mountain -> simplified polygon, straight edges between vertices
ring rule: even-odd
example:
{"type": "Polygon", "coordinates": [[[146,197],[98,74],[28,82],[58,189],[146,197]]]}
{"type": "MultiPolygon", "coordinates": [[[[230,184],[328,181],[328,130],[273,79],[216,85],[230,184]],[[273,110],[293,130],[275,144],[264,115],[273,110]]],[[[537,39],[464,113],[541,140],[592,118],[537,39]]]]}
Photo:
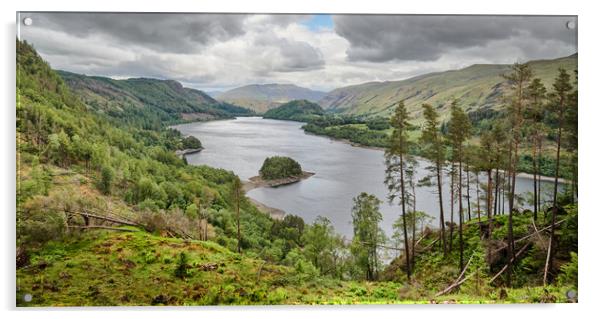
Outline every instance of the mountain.
{"type": "Polygon", "coordinates": [[[73,92],[90,108],[117,118],[124,119],[137,123],[141,120],[145,121],[144,125],[155,125],[159,123],[171,123],[194,120],[204,120],[250,114],[250,110],[217,101],[202,91],[183,87],[181,83],[171,80],[164,80],[145,78],[135,78],[120,80],[96,76],[88,76],[59,70],[58,73],[73,92]]]}
{"type": "Polygon", "coordinates": [[[316,102],[322,98],[326,93],[324,92],[312,90],[294,85],[286,84],[254,84],[232,89],[216,96],[218,100],[249,108],[259,113],[262,113],[268,110],[276,107],[284,103],[294,100],[307,100],[312,102],[316,102]]]}
{"type": "MultiPolygon", "coordinates": [[[[511,65],[499,64],[477,64],[458,70],[454,70],[423,75],[400,81],[378,82],[372,82],[335,89],[324,96],[318,103],[327,111],[339,113],[369,115],[388,115],[393,111],[395,106],[400,100],[404,100],[409,112],[415,118],[419,119],[422,111],[421,107],[422,103],[428,103],[436,107],[445,119],[449,113],[450,103],[453,98],[458,98],[461,106],[468,112],[481,111],[489,109],[498,109],[501,105],[504,79],[500,75],[510,72],[511,65]]],[[[577,54],[566,57],[550,60],[539,60],[529,62],[534,72],[534,76],[541,78],[545,86],[550,89],[559,67],[563,67],[572,74],[577,67],[577,54]]]]}
{"type": "Polygon", "coordinates": [[[293,100],[275,108],[268,110],[263,116],[264,118],[279,119],[283,120],[306,121],[313,117],[323,115],[324,111],[318,104],[311,102],[307,100],[293,100]]]}

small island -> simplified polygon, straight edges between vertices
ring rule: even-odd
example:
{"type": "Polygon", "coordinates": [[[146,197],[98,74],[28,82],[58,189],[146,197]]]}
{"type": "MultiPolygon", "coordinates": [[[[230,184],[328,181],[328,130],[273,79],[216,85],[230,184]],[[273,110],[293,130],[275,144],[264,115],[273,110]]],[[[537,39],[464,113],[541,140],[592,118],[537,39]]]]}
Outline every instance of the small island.
{"type": "Polygon", "coordinates": [[[299,163],[290,157],[276,156],[266,158],[259,172],[259,176],[251,177],[244,187],[246,191],[260,187],[276,187],[291,184],[313,176],[315,173],[303,171],[299,163]]]}
{"type": "Polygon", "coordinates": [[[180,145],[179,149],[175,151],[175,154],[181,158],[183,158],[185,155],[192,154],[200,152],[203,148],[201,142],[196,137],[192,136],[187,136],[180,141],[180,145]]]}

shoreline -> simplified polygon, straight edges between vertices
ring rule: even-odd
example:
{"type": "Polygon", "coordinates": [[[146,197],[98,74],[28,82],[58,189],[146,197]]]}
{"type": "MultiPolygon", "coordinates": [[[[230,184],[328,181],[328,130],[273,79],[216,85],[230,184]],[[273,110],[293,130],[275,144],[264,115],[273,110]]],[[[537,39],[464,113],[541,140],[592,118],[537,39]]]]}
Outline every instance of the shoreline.
{"type": "Polygon", "coordinates": [[[243,190],[246,192],[257,188],[268,187],[276,187],[283,186],[299,182],[308,178],[316,174],[312,172],[302,171],[302,174],[299,176],[285,178],[281,179],[271,180],[263,180],[260,176],[256,176],[252,177],[247,181],[243,183],[243,190]]]}
{"type": "MultiPolygon", "coordinates": [[[[291,184],[296,183],[315,175],[315,173],[311,172],[302,171],[301,176],[270,181],[265,181],[259,176],[250,177],[249,181],[243,181],[243,189],[245,193],[251,190],[259,188],[268,187],[277,187],[291,184]]],[[[273,219],[278,220],[283,220],[288,213],[286,211],[276,208],[267,205],[247,196],[250,202],[256,206],[258,210],[268,215],[273,219]]]]}
{"type": "MultiPolygon", "coordinates": [[[[382,151],[384,152],[385,148],[374,146],[369,146],[350,141],[351,140],[337,138],[326,135],[317,134],[303,130],[305,134],[326,138],[330,140],[339,142],[355,147],[366,149],[382,151]]],[[[517,172],[516,177],[526,179],[533,180],[533,174],[525,172],[517,172]]],[[[554,176],[540,175],[541,181],[554,182],[554,176]]],[[[559,184],[570,184],[570,181],[560,177],[558,179],[559,184]]],[[[429,161],[423,157],[416,155],[412,155],[424,161],[429,161]]],[[[506,172],[503,170],[499,170],[500,173],[506,172]]]]}

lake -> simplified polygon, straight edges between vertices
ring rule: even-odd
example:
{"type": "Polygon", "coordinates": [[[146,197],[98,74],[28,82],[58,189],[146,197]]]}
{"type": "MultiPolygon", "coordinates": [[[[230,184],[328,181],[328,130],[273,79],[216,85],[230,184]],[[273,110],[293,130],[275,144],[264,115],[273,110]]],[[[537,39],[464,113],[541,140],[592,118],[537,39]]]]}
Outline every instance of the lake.
{"type": "MultiPolygon", "coordinates": [[[[303,170],[316,173],[312,177],[294,184],[273,188],[260,188],[249,191],[247,196],[267,205],[302,217],[307,223],[311,223],[318,215],[329,218],[337,231],[348,238],[352,237],[353,231],[351,220],[352,198],[363,192],[374,194],[383,201],[381,208],[383,219],[381,226],[388,236],[392,235],[392,224],[400,215],[400,207],[386,203],[387,189],[383,182],[385,175],[384,155],[382,150],[353,146],[347,143],[305,133],[301,128],[304,123],[265,119],[258,117],[241,117],[236,119],[178,125],[174,127],[186,135],[196,136],[201,141],[205,149],[199,153],[187,155],[187,162],[192,165],[204,164],[233,171],[245,181],[257,174],[266,157],[278,155],[291,157],[300,163],[303,170]]],[[[435,218],[430,224],[438,225],[439,208],[435,187],[416,188],[417,210],[426,212],[435,218]]],[[[533,189],[532,179],[517,176],[516,188],[518,193],[525,194],[533,189]]],[[[444,178],[443,195],[446,220],[449,220],[449,189],[447,185],[447,178],[444,178]]],[[[420,159],[417,180],[426,175],[427,162],[420,159]]],[[[554,185],[548,181],[542,181],[542,191],[554,185]]],[[[476,201],[476,190],[471,189],[471,201],[476,201]]],[[[486,177],[483,173],[479,178],[481,183],[486,183],[486,177]]],[[[530,207],[524,203],[521,207],[530,207]]]]}

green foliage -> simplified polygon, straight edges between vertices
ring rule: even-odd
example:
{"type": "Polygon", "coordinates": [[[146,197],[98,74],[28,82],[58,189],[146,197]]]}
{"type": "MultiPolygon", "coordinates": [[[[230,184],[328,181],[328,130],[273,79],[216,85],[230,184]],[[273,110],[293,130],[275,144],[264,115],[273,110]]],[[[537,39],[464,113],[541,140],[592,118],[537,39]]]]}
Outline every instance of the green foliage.
{"type": "Polygon", "coordinates": [[[273,119],[288,120],[299,121],[303,122],[307,121],[324,114],[323,110],[318,104],[305,100],[293,100],[282,105],[278,107],[271,109],[264,113],[263,117],[273,119]]]}
{"type": "Polygon", "coordinates": [[[103,166],[101,170],[101,177],[98,184],[98,188],[105,194],[110,194],[111,192],[112,185],[115,178],[115,173],[113,169],[109,166],[103,166]]]}
{"type": "Polygon", "coordinates": [[[563,285],[570,286],[577,288],[578,286],[578,255],[574,251],[570,253],[571,258],[569,262],[561,266],[561,273],[558,279],[559,284],[563,285]]]}
{"type": "Polygon", "coordinates": [[[377,251],[379,245],[383,243],[385,238],[382,229],[378,226],[382,219],[382,215],[379,210],[380,201],[374,195],[370,195],[366,193],[362,193],[354,199],[354,206],[352,210],[352,219],[354,230],[354,235],[351,250],[352,254],[355,256],[357,265],[365,272],[366,280],[373,280],[377,279],[377,274],[379,270],[380,264],[377,251]]]}
{"type": "Polygon", "coordinates": [[[187,136],[186,138],[182,139],[182,148],[185,149],[197,149],[202,148],[202,144],[201,143],[196,137],[192,136],[187,136]]]}
{"type": "Polygon", "coordinates": [[[270,180],[279,179],[298,176],[302,174],[301,165],[293,159],[289,157],[277,156],[266,158],[259,172],[261,177],[266,180],[270,180]]]}
{"type": "Polygon", "coordinates": [[[174,271],[174,275],[178,278],[183,279],[189,276],[189,272],[188,270],[189,266],[188,257],[187,253],[181,252],[178,257],[176,267],[174,271]]]}
{"type": "Polygon", "coordinates": [[[164,123],[176,123],[188,120],[202,120],[231,117],[235,115],[248,115],[253,113],[247,109],[216,101],[202,91],[183,87],[179,82],[171,80],[161,80],[145,78],[137,78],[118,80],[103,77],[82,75],[63,71],[57,72],[70,88],[81,97],[84,103],[94,111],[108,115],[113,120],[131,126],[148,129],[161,129],[164,123]]]}

